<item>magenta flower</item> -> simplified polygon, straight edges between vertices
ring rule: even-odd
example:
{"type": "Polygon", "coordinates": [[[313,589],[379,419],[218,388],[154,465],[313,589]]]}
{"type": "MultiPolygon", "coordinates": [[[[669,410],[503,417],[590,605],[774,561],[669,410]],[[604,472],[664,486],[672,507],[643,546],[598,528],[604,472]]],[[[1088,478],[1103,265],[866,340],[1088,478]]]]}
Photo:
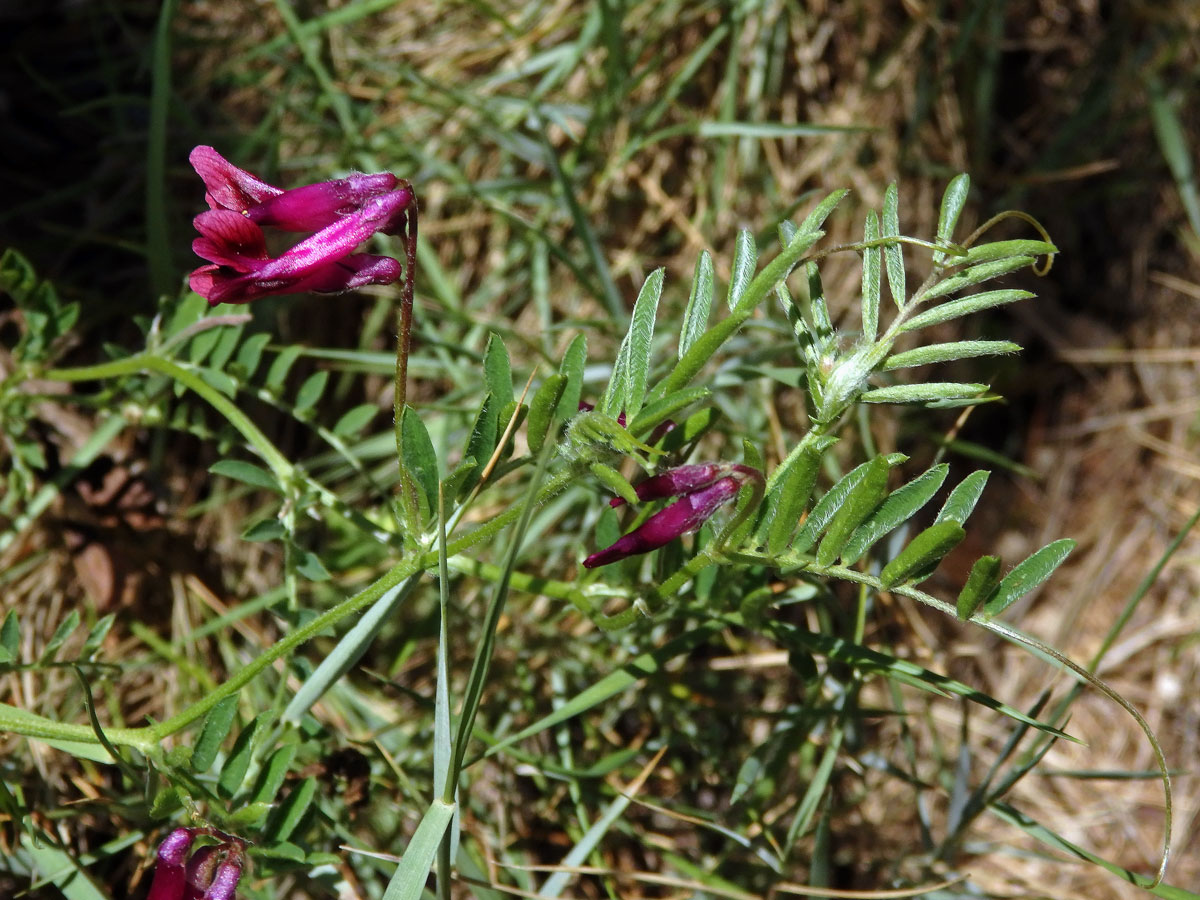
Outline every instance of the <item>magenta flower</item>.
{"type": "Polygon", "coordinates": [[[234,900],[243,867],[244,841],[209,828],[178,828],[171,832],[159,847],[156,866],[147,900],[234,900]],[[221,843],[202,847],[189,855],[189,850],[197,834],[205,834],[220,839],[221,843]]]}
{"type": "Polygon", "coordinates": [[[650,517],[636,529],[622,537],[609,547],[589,556],[582,564],[587,568],[594,568],[660,548],[674,539],[697,529],[715,513],[718,508],[736,496],[743,483],[750,478],[761,480],[762,474],[749,466],[709,463],[680,466],[647,479],[634,488],[640,500],[648,500],[678,496],[678,499],[650,517]]]}
{"type": "Polygon", "coordinates": [[[410,186],[389,173],[358,175],[284,191],[229,163],[212,148],[203,146],[193,149],[189,159],[205,183],[209,209],[193,221],[201,236],[192,243],[194,252],[211,263],[191,272],[190,287],[214,305],[222,302],[243,303],[274,294],[304,292],[337,293],[367,285],[393,283],[401,278],[402,264],[389,257],[352,253],[357,246],[376,233],[398,234],[413,226],[416,202],[410,186]],[[274,258],[268,255],[262,226],[316,233],[274,258]]]}

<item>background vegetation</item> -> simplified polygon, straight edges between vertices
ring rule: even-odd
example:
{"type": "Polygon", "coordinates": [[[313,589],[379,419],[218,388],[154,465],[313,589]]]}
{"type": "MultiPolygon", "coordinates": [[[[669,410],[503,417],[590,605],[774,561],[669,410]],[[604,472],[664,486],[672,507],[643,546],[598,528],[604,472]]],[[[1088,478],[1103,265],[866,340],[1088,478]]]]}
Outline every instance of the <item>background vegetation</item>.
{"type": "MultiPolygon", "coordinates": [[[[1136,587],[1196,510],[1196,303],[1200,296],[1200,210],[1194,173],[1200,21],[1192,3],[942,2],[421,4],[362,0],[337,5],[170,0],[166,3],[101,3],[6,14],[0,234],[80,314],[53,347],[58,366],[90,364],[141,345],[151,316],[182,329],[200,309],[180,301],[200,187],[185,158],[201,142],[278,184],[300,184],[353,168],[408,177],[422,199],[421,261],[411,403],[468,418],[491,333],[503,338],[517,382],[558,362],[575,332],[587,329],[592,362],[611,359],[633,300],[649,272],[666,267],[662,317],[677,323],[699,253],[711,252],[719,286],[730,278],[739,227],[772,240],[771,226],[843,185],[853,192],[828,224],[827,244],[853,240],[896,179],[905,233],[932,237],[943,185],[960,170],[973,177],[967,226],[1019,206],[1043,220],[1061,252],[1038,296],[942,338],[1008,337],[1027,347],[1022,357],[958,364],[951,377],[988,383],[1008,400],[970,414],[914,412],[871,420],[877,449],[909,453],[908,476],[926,469],[941,444],[960,476],[982,462],[996,471],[964,546],[929,587],[951,598],[981,552],[1014,560],[1065,534],[1080,546],[1049,587],[1005,616],[1081,661],[1094,656],[1136,587]]],[[[726,631],[593,711],[474,767],[464,820],[478,876],[533,891],[546,883],[519,866],[558,865],[622,791],[639,795],[585,863],[624,876],[584,875],[563,888],[578,896],[666,896],[696,882],[759,896],[779,886],[756,852],[782,819],[822,786],[783,881],[869,891],[970,874],[937,896],[1129,897],[1142,892],[1106,871],[1049,849],[1010,820],[964,817],[954,786],[979,783],[1012,734],[1010,720],[878,679],[867,683],[837,755],[819,726],[784,733],[811,682],[805,661],[771,643],[726,631]]],[[[346,529],[300,520],[297,543],[244,539],[248,524],[273,516],[269,495],[208,471],[219,460],[246,457],[218,416],[191,396],[148,378],[136,394],[116,385],[23,384],[38,403],[6,406],[0,605],[21,622],[19,660],[94,657],[121,667],[88,669],[105,723],[160,722],[203,695],[290,627],[280,611],[290,585],[314,611],[368,583],[390,560],[346,529]],[[113,613],[112,627],[86,647],[89,628],[113,613]]],[[[312,855],[303,866],[264,860],[245,896],[379,896],[393,865],[342,847],[401,851],[429,800],[438,604],[435,592],[412,598],[294,738],[272,822],[312,855]]],[[[258,301],[227,358],[256,339],[266,361],[298,346],[289,366],[260,371],[244,407],[281,450],[353,505],[389,479],[392,298],[368,294],[258,301]]],[[[4,736],[0,756],[0,894],[143,895],[148,861],[167,827],[160,787],[35,741],[4,736]],[[86,872],[55,888],[29,873],[74,870],[86,872]]],[[[1088,746],[1056,745],[1007,799],[1055,833],[1133,871],[1152,871],[1163,821],[1149,745],[1103,696],[1082,695],[1068,728],[1088,746]]],[[[1198,753],[1196,543],[1188,540],[1136,606],[1099,671],[1144,712],[1177,772],[1173,885],[1200,885],[1198,753]]],[[[516,591],[500,627],[480,727],[512,734],[638,652],[679,637],[679,621],[649,622],[610,636],[563,599],[516,591]]],[[[1029,710],[1052,681],[1047,664],[895,596],[874,609],[864,643],[1029,710]]],[[[87,719],[79,682],[68,668],[0,668],[0,701],[69,722],[87,719]]],[[[534,522],[535,558],[546,573],[572,570],[603,501],[595,489],[534,522]]],[[[775,456],[805,411],[797,392],[763,377],[751,402],[720,409],[775,456]]],[[[334,644],[330,636],[302,650],[295,665],[244,690],[233,733],[284,702],[334,644]]],[[[451,599],[462,630],[448,665],[462,690],[490,578],[459,572],[451,599]]],[[[845,253],[822,265],[838,325],[856,315],[860,260],[845,253]]],[[[8,375],[27,322],[2,299],[0,375],[8,375]]],[[[604,390],[604,369],[586,375],[591,400],[604,390]]],[[[501,489],[485,499],[496,510],[517,500],[501,489]]],[[[748,337],[739,362],[756,365],[748,337]]],[[[479,555],[497,564],[503,543],[479,555]]]]}

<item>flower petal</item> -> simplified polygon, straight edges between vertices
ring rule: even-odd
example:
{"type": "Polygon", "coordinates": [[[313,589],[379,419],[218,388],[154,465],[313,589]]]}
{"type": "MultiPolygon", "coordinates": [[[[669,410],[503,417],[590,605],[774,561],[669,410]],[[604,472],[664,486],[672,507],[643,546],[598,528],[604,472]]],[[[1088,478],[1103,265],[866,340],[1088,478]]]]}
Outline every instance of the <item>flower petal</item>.
{"type": "Polygon", "coordinates": [[[193,223],[202,236],[193,241],[192,248],[196,255],[223,266],[228,266],[239,272],[249,272],[259,270],[268,259],[264,235],[260,227],[240,214],[228,210],[214,209],[202,213],[194,218],[193,223]]]}
{"type": "Polygon", "coordinates": [[[285,191],[247,210],[248,218],[261,226],[271,226],[292,231],[317,231],[354,212],[370,199],[393,191],[399,180],[390,173],[370,174],[357,174],[341,179],[323,182],[285,191]]]}
{"type": "Polygon", "coordinates": [[[607,548],[589,556],[583,563],[585,568],[593,568],[609,564],[631,556],[646,553],[663,546],[672,540],[698,528],[723,504],[737,495],[743,479],[732,475],[720,479],[696,491],[686,494],[648,519],[640,526],[607,548]]]}
{"type": "Polygon", "coordinates": [[[189,155],[189,161],[206,186],[206,200],[213,209],[227,209],[241,213],[273,197],[280,195],[283,191],[262,181],[251,174],[231,164],[212,147],[202,145],[193,149],[189,155]]]}

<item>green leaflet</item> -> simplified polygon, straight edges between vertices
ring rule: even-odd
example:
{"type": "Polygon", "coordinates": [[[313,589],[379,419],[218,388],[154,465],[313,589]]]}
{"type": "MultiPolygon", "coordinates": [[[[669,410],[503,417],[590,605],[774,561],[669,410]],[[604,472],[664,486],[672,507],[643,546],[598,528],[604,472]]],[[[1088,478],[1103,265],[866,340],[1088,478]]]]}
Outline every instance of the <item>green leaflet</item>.
{"type": "Polygon", "coordinates": [[[968,620],[992,594],[999,583],[999,575],[1002,563],[998,556],[983,556],[976,561],[957,599],[956,610],[960,620],[968,620]]]}
{"type": "Polygon", "coordinates": [[[870,517],[854,533],[841,554],[845,565],[852,565],[883,536],[910,519],[931,500],[946,478],[949,468],[947,464],[939,464],[926,471],[890,494],[870,517]]]}
{"type": "Polygon", "coordinates": [[[832,518],[816,554],[817,564],[826,566],[830,565],[839,557],[854,531],[877,509],[887,493],[887,482],[890,468],[885,457],[879,456],[867,463],[863,475],[849,491],[832,518]]]}
{"type": "Polygon", "coordinates": [[[919,574],[930,573],[937,563],[965,538],[965,531],[958,522],[946,521],[931,526],[918,534],[899,555],[885,566],[880,576],[882,588],[888,589],[919,574]]]}
{"type": "Polygon", "coordinates": [[[1075,540],[1067,539],[1060,539],[1040,549],[1018,564],[1002,579],[994,594],[984,603],[983,613],[990,618],[998,615],[1019,598],[1030,592],[1046,581],[1076,546],[1075,540]]]}

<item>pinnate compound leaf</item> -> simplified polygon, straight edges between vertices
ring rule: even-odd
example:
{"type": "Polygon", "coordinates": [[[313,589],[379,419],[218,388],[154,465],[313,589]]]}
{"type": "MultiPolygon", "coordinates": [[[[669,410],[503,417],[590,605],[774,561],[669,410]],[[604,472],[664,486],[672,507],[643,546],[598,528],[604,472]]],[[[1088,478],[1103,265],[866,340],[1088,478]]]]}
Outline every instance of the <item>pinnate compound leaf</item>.
{"type": "Polygon", "coordinates": [[[1006,355],[1018,353],[1022,348],[1017,344],[1007,341],[961,341],[927,345],[893,355],[884,361],[882,370],[887,371],[916,366],[941,363],[962,359],[993,355],[1006,355]]]}
{"type": "Polygon", "coordinates": [[[887,496],[877,510],[854,533],[841,554],[845,565],[852,565],[881,538],[903,523],[907,521],[929,502],[942,485],[950,468],[945,464],[939,464],[926,471],[887,496]]]}
{"type": "MultiPolygon", "coordinates": [[[[863,250],[862,267],[862,316],[864,341],[873,341],[877,339],[881,293],[881,248],[877,246],[868,246],[863,250]]],[[[867,213],[864,234],[864,243],[869,244],[880,237],[880,228],[877,216],[873,209],[867,213]]]]}
{"type": "MultiPolygon", "coordinates": [[[[902,245],[898,242],[886,245],[883,249],[889,290],[898,309],[903,309],[907,299],[905,277],[905,272],[902,245]]],[[[900,236],[898,212],[898,189],[893,181],[885,191],[882,222],[882,237],[896,237],[900,236]]]]}
{"type": "Polygon", "coordinates": [[[937,515],[935,522],[940,522],[950,520],[965,524],[972,512],[987,483],[990,473],[985,470],[978,470],[968,475],[954,488],[937,515]]]}
{"type": "Polygon", "coordinates": [[[757,263],[757,249],[753,234],[747,229],[741,229],[737,235],[731,275],[727,296],[727,305],[731,311],[736,309],[741,298],[754,276],[757,263]]]}
{"type": "Polygon", "coordinates": [[[885,590],[918,575],[927,577],[941,560],[965,537],[965,531],[959,522],[947,521],[933,525],[916,535],[900,554],[885,566],[880,576],[881,585],[885,590]]]}
{"type": "Polygon", "coordinates": [[[696,265],[689,299],[685,311],[678,346],[678,358],[682,358],[699,337],[705,332],[712,306],[713,295],[714,267],[711,255],[706,251],[702,251],[696,265]]]}
{"type": "Polygon", "coordinates": [[[1000,581],[1001,559],[996,556],[983,556],[976,561],[957,599],[956,610],[958,617],[964,621],[970,618],[978,609],[994,592],[1000,581]]]}
{"type": "MultiPolygon", "coordinates": [[[[942,245],[949,245],[952,241],[953,233],[969,192],[970,182],[969,176],[964,173],[958,175],[949,182],[942,198],[937,229],[937,242],[942,245]]],[[[947,255],[942,251],[933,251],[933,264],[942,265],[947,255]]]]}
{"type": "Polygon", "coordinates": [[[1070,539],[1060,539],[1040,549],[1018,564],[1002,579],[994,594],[985,602],[983,611],[989,618],[998,615],[1019,598],[1032,591],[1046,581],[1073,550],[1077,543],[1070,539]]]}
{"type": "Polygon", "coordinates": [[[831,520],[817,551],[816,558],[819,565],[831,565],[840,555],[855,530],[879,507],[887,493],[887,484],[890,468],[885,457],[877,456],[868,463],[862,477],[848,493],[831,520]]]}
{"type": "Polygon", "coordinates": [[[282,494],[284,490],[271,472],[255,464],[240,460],[220,460],[209,468],[209,473],[233,479],[249,485],[282,494]]]}
{"type": "Polygon", "coordinates": [[[203,774],[209,770],[216,758],[222,743],[231,730],[238,709],[238,695],[234,694],[219,701],[208,713],[195,744],[191,758],[191,766],[196,773],[203,774]]]}
{"type": "Polygon", "coordinates": [[[942,304],[917,315],[906,321],[899,329],[904,333],[948,321],[980,311],[1018,301],[1033,298],[1035,295],[1027,291],[1015,289],[1002,289],[972,295],[942,304]]]}

